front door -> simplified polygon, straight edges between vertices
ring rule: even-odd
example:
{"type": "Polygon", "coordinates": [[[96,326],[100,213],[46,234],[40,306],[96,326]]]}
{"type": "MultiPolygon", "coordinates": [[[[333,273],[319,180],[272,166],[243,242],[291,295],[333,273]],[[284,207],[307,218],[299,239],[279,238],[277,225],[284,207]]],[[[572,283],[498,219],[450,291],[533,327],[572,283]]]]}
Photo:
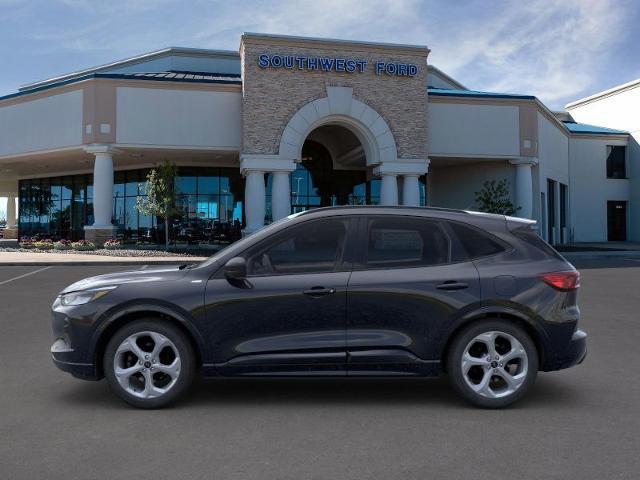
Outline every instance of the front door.
{"type": "Polygon", "coordinates": [[[608,201],[607,206],[608,241],[626,241],[627,239],[626,229],[627,215],[627,202],[623,201],[608,201]]]}
{"type": "Polygon", "coordinates": [[[357,249],[361,254],[356,260],[348,289],[347,330],[348,375],[366,375],[378,372],[397,374],[429,374],[437,371],[440,359],[435,347],[444,341],[439,336],[449,322],[467,306],[478,303],[481,298],[478,272],[472,262],[464,258],[454,258],[452,239],[446,227],[441,222],[419,217],[379,216],[361,220],[357,249]]]}
{"type": "Polygon", "coordinates": [[[285,374],[307,373],[344,374],[346,358],[345,341],[346,315],[346,291],[351,269],[351,261],[347,252],[350,220],[342,216],[305,222],[288,228],[244,252],[242,256],[247,259],[248,275],[246,285],[233,285],[219,273],[209,280],[206,291],[206,313],[208,321],[207,340],[215,354],[216,367],[221,374],[285,374]]]}

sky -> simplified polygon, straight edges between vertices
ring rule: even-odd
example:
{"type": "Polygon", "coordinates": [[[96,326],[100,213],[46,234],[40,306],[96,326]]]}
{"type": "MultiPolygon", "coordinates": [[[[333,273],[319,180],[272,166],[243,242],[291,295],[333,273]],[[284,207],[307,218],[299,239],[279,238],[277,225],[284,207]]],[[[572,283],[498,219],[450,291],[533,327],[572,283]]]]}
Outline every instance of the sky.
{"type": "MultiPolygon", "coordinates": [[[[240,34],[244,31],[426,45],[432,50],[427,61],[455,78],[470,89],[535,95],[551,109],[560,109],[568,102],[640,77],[640,2],[635,0],[356,0],[193,0],[0,0],[0,95],[15,92],[20,85],[170,46],[238,50],[240,34]]],[[[0,205],[0,218],[4,207],[3,201],[0,205]]]]}

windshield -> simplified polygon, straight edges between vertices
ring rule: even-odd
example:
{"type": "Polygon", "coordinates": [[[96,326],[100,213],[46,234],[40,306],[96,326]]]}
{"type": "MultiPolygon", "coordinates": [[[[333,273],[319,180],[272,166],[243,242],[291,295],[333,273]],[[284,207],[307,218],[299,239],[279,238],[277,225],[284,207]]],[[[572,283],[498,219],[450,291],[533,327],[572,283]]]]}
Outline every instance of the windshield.
{"type": "Polygon", "coordinates": [[[242,239],[223,248],[207,259],[196,266],[196,268],[207,267],[213,264],[223,257],[229,255],[232,257],[243,251],[249,244],[253,243],[255,239],[267,236],[274,230],[278,229],[284,224],[289,222],[301,214],[303,212],[299,212],[288,216],[270,224],[261,229],[254,232],[242,238],[242,239]]]}

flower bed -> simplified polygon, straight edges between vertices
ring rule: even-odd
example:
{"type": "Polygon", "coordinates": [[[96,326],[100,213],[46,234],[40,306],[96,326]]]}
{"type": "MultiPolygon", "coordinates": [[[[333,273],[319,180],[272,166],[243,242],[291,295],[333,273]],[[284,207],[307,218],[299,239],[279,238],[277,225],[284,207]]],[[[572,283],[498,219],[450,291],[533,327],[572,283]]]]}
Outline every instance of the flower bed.
{"type": "Polygon", "coordinates": [[[106,250],[114,250],[121,249],[123,245],[121,241],[117,239],[108,239],[103,245],[106,250]]]}
{"type": "Polygon", "coordinates": [[[72,249],[78,251],[92,251],[96,249],[96,245],[93,242],[85,240],[78,240],[80,241],[72,242],[71,245],[72,249]]]}
{"type": "Polygon", "coordinates": [[[58,251],[71,250],[72,246],[72,242],[71,241],[63,239],[53,243],[53,248],[58,251]]]}

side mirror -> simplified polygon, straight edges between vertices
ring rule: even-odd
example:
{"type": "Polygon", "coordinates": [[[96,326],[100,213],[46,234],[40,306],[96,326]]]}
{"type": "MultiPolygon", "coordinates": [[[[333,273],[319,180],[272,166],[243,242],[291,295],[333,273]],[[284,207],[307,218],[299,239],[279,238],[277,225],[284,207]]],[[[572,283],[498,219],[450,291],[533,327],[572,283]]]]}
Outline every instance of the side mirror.
{"type": "Polygon", "coordinates": [[[230,280],[244,281],[247,276],[247,264],[246,260],[242,257],[234,257],[229,260],[224,266],[224,274],[227,279],[230,280]]]}

